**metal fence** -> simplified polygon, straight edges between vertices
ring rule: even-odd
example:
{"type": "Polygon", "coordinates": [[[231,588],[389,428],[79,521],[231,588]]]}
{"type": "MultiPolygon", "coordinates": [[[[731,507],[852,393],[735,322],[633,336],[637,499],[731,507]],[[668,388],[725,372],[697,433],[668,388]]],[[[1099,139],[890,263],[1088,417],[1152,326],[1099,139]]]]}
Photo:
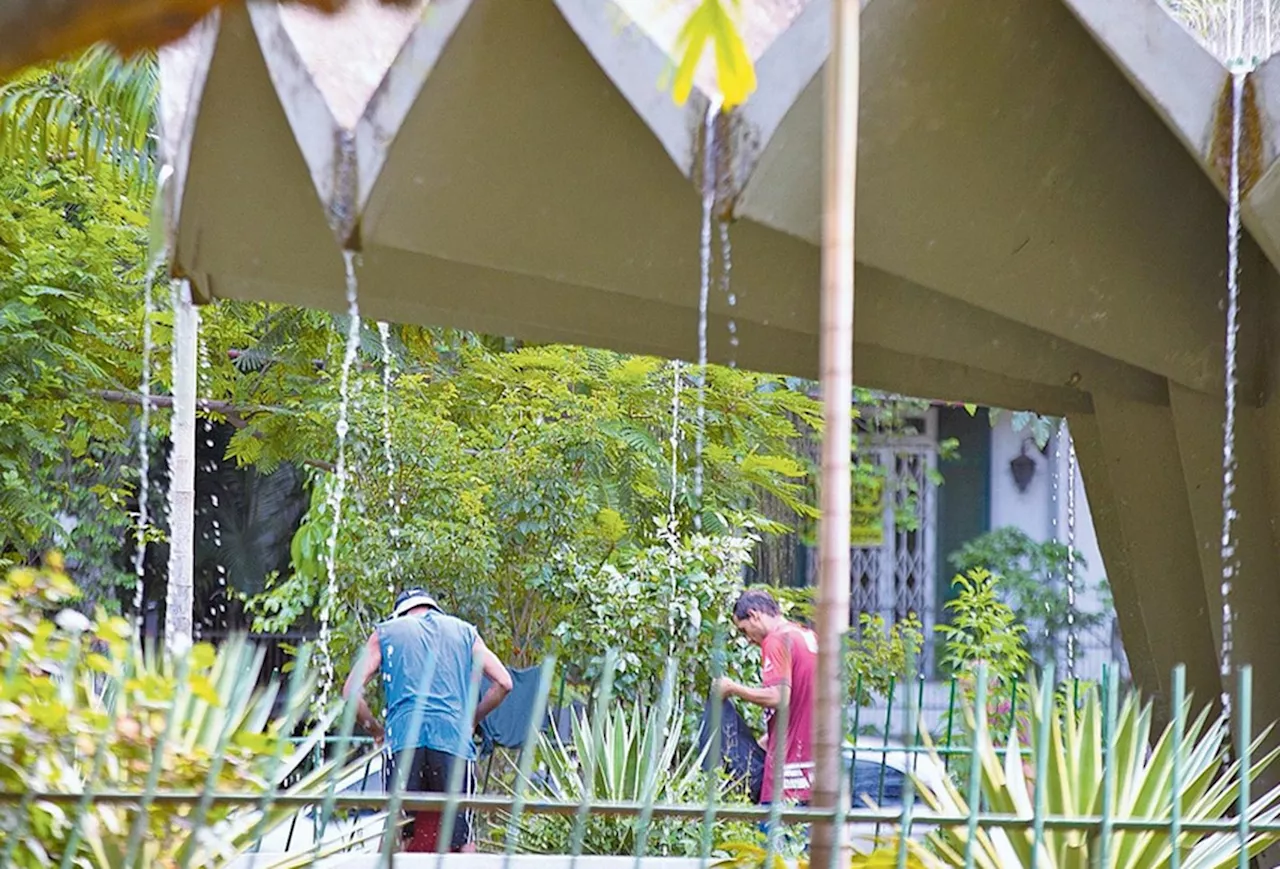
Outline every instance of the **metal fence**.
{"type": "MultiPolygon", "coordinates": [[[[313,773],[327,772],[302,791],[284,782],[266,787],[217,788],[212,772],[203,788],[177,792],[160,787],[158,769],[151,769],[136,788],[103,788],[99,749],[79,786],[0,790],[0,815],[9,844],[0,850],[0,863],[7,863],[15,843],[29,837],[32,806],[61,806],[75,843],[94,806],[115,805],[139,815],[185,807],[175,821],[196,842],[212,807],[241,811],[257,836],[249,851],[263,851],[269,809],[290,825],[290,840],[303,819],[319,830],[306,847],[308,862],[358,846],[389,858],[396,849],[396,823],[379,822],[367,837],[324,838],[345,811],[362,810],[398,820],[403,812],[439,812],[442,851],[462,811],[488,813],[507,859],[521,852],[522,819],[533,816],[572,818],[569,855],[582,855],[589,822],[602,817],[631,819],[637,860],[651,854],[650,831],[663,818],[697,825],[700,862],[728,859],[771,867],[779,854],[796,855],[805,825],[832,822],[837,836],[888,848],[898,866],[1104,866],[1244,866],[1280,833],[1280,798],[1274,790],[1255,800],[1250,787],[1275,755],[1263,754],[1251,722],[1252,682],[1248,667],[1238,672],[1233,728],[1224,720],[1191,713],[1181,669],[1174,672],[1169,728],[1153,740],[1151,708],[1120,699],[1120,680],[1105,672],[1101,686],[1055,683],[1051,667],[1038,682],[992,682],[981,665],[967,683],[951,682],[946,727],[936,734],[918,726],[925,681],[916,678],[890,687],[887,707],[903,707],[907,722],[902,745],[891,742],[892,716],[885,719],[880,742],[850,741],[845,793],[833,809],[784,804],[752,805],[725,799],[720,770],[714,763],[703,771],[706,799],[672,804],[658,799],[658,774],[643,782],[634,799],[596,799],[597,769],[615,759],[590,752],[575,759],[587,787],[576,801],[531,793],[553,683],[555,660],[543,664],[530,722],[505,793],[463,793],[462,765],[457,765],[447,793],[409,793],[405,787],[410,751],[400,754],[389,787],[345,789],[340,775],[322,762],[354,757],[369,770],[368,741],[354,733],[354,703],[341,704],[327,719],[336,730],[313,737],[313,773]],[[729,848],[717,838],[717,824],[726,821],[751,822],[765,831],[757,848],[729,848]],[[923,769],[941,764],[942,776],[932,781],[923,769]]],[[[591,728],[597,732],[615,701],[613,682],[616,656],[610,654],[592,702],[591,728]]],[[[676,701],[679,661],[672,660],[652,702],[662,718],[676,701]]],[[[722,705],[710,707],[709,754],[719,758],[722,705]]],[[[213,865],[195,845],[181,849],[176,865],[213,865]]],[[[478,668],[468,691],[466,716],[473,716],[481,692],[478,668]]],[[[659,740],[644,739],[645,768],[655,773],[659,740]]],[[[867,710],[847,709],[846,731],[857,734],[867,710]]],[[[73,865],[74,852],[50,855],[50,864],[73,865]]],[[[225,746],[233,721],[221,722],[216,745],[225,746]]],[[[788,708],[778,708],[776,726],[785,730],[788,708]]],[[[774,792],[782,791],[782,766],[774,770],[774,792]]],[[[151,865],[118,856],[113,866],[151,865]]],[[[163,758],[167,728],[153,756],[163,758]]],[[[434,675],[429,663],[421,677],[424,687],[434,675]]],[[[295,672],[289,692],[306,684],[295,672]]],[[[16,667],[10,666],[5,687],[12,687],[16,667]]]]}

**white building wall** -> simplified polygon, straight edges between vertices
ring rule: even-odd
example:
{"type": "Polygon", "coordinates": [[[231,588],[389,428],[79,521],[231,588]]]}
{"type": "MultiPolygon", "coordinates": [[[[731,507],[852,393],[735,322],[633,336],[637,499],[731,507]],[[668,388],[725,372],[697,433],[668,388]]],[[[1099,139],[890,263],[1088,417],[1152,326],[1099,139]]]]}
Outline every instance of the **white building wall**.
{"type": "MultiPolygon", "coordinates": [[[[1005,413],[992,428],[990,523],[992,529],[1009,526],[1017,527],[1037,541],[1056,540],[1064,544],[1074,541],[1074,549],[1081,553],[1084,563],[1076,565],[1077,608],[1083,612],[1100,612],[1107,608],[1098,588],[1106,574],[1082,480],[1077,468],[1073,473],[1069,437],[1061,437],[1061,430],[1052,437],[1043,454],[1036,446],[1029,430],[1015,431],[1011,417],[1005,413]],[[1010,463],[1024,450],[1036,462],[1036,471],[1025,492],[1018,491],[1010,463]],[[1070,490],[1074,490],[1074,529],[1069,521],[1070,490]]],[[[1098,679],[1103,664],[1110,662],[1118,651],[1119,642],[1110,620],[1107,627],[1080,634],[1077,658],[1077,676],[1098,679]]]]}

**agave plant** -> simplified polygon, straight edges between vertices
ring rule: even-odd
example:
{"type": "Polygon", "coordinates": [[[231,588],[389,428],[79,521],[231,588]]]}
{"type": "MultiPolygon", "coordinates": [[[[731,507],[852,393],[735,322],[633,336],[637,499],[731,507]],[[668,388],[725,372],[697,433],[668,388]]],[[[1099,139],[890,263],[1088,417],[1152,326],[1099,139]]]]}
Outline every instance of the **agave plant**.
{"type": "MultiPolygon", "coordinates": [[[[595,727],[585,711],[574,720],[571,737],[567,744],[557,732],[541,736],[538,757],[543,773],[532,777],[527,786],[531,799],[604,802],[701,803],[707,799],[707,780],[702,761],[706,753],[695,744],[682,751],[680,725],[683,719],[680,704],[670,704],[665,712],[658,703],[643,711],[638,703],[627,709],[620,704],[595,727]]],[[[635,854],[640,826],[635,817],[617,817],[592,813],[585,823],[581,852],[599,855],[635,854]]],[[[701,852],[701,825],[700,821],[654,819],[647,833],[647,853],[663,856],[695,856],[701,852]]],[[[519,847],[525,852],[566,853],[570,850],[575,818],[553,816],[526,817],[521,820],[519,847]]],[[[717,800],[727,793],[732,783],[716,779],[717,800]]]]}
{"type": "MultiPolygon", "coordinates": [[[[966,865],[965,854],[972,850],[973,865],[987,869],[1082,867],[1100,866],[1104,869],[1151,869],[1167,865],[1176,846],[1184,869],[1216,869],[1237,864],[1242,844],[1237,832],[1182,831],[1175,844],[1167,827],[1158,830],[1114,829],[1104,849],[1100,830],[1045,827],[1039,851],[1035,852],[1036,783],[1031,759],[1044,748],[1044,818],[1087,819],[1103,815],[1108,764],[1112,772],[1109,816],[1113,819],[1169,819],[1176,798],[1184,823],[1220,821],[1232,815],[1238,804],[1241,775],[1240,762],[1227,763],[1228,724],[1220,718],[1210,721],[1207,707],[1191,719],[1191,701],[1176,712],[1183,727],[1181,741],[1174,741],[1175,724],[1168,724],[1152,747],[1152,707],[1132,691],[1111,727],[1106,727],[1098,691],[1091,687],[1082,694],[1080,709],[1071,703],[1054,702],[1052,692],[1041,692],[1030,714],[1030,725],[1011,735],[1007,748],[997,749],[985,727],[975,734],[972,715],[968,716],[971,735],[975,741],[984,809],[1025,818],[1028,823],[1010,829],[979,824],[973,837],[966,826],[944,828],[927,835],[925,843],[907,843],[928,869],[966,865]],[[1175,757],[1181,770],[1176,794],[1173,787],[1175,757]],[[1039,745],[1040,733],[1048,732],[1047,745],[1039,745]]],[[[968,815],[972,807],[949,780],[937,794],[918,784],[923,798],[931,809],[946,816],[968,815]]],[[[1280,816],[1280,787],[1251,802],[1246,817],[1251,824],[1272,823],[1280,816]]],[[[1258,755],[1266,731],[1251,746],[1250,756],[1259,756],[1242,777],[1247,784],[1274,761],[1280,751],[1258,755]]],[[[1252,832],[1242,845],[1251,857],[1275,842],[1274,834],[1252,832]]]]}
{"type": "Polygon", "coordinates": [[[181,657],[141,648],[126,621],[101,615],[94,621],[65,609],[54,622],[42,618],[46,607],[66,605],[75,588],[55,563],[45,570],[15,570],[0,585],[0,619],[7,627],[0,640],[0,792],[9,798],[0,804],[0,865],[25,867],[55,864],[111,869],[190,865],[212,867],[225,865],[298,810],[298,804],[270,799],[273,794],[314,796],[319,803],[335,770],[332,762],[298,775],[327,724],[296,745],[288,738],[311,698],[312,679],[303,664],[294,675],[287,696],[280,698],[278,686],[257,687],[264,654],[242,639],[232,639],[217,650],[200,644],[181,657]],[[261,796],[250,803],[217,801],[215,793],[261,796]],[[128,801],[92,798],[102,793],[130,794],[128,801]],[[175,793],[200,795],[180,803],[164,797],[175,793]]]}

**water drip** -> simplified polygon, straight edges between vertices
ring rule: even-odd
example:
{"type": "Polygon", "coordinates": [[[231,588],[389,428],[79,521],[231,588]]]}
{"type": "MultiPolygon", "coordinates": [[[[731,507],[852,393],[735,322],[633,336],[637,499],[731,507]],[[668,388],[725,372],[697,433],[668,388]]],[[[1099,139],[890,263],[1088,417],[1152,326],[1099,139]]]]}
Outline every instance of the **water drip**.
{"type": "Polygon", "coordinates": [[[401,498],[395,497],[397,468],[392,449],[392,434],[390,408],[390,393],[392,374],[392,357],[390,345],[390,331],[388,323],[380,321],[377,325],[381,343],[383,368],[382,375],[383,394],[382,399],[383,442],[387,473],[387,499],[393,513],[393,524],[390,530],[391,544],[392,568],[388,577],[388,592],[393,600],[395,595],[395,584],[399,577],[399,549],[402,525],[401,498]]]}
{"type": "Polygon", "coordinates": [[[140,632],[142,627],[144,591],[146,544],[146,533],[149,522],[149,475],[150,471],[149,434],[151,403],[151,358],[153,346],[152,327],[152,316],[154,311],[153,284],[166,257],[166,252],[162,250],[149,263],[144,279],[143,349],[140,383],[141,415],[139,438],[139,469],[138,514],[134,563],[136,582],[134,600],[134,611],[140,632]]]}
{"type": "Polygon", "coordinates": [[[348,306],[348,326],[345,350],[340,379],[340,399],[338,419],[336,424],[337,452],[333,484],[330,488],[327,506],[331,523],[326,556],[327,584],[321,600],[320,615],[319,651],[322,659],[322,684],[318,699],[320,708],[327,704],[334,679],[334,668],[330,647],[332,606],[337,591],[336,558],[342,506],[347,481],[346,458],[346,443],[350,394],[350,374],[358,353],[361,329],[358,299],[358,281],[355,264],[355,251],[343,250],[346,281],[346,298],[348,306]]]}
{"type": "Polygon", "coordinates": [[[1067,678],[1073,680],[1076,676],[1077,640],[1076,625],[1076,585],[1075,566],[1076,544],[1076,494],[1078,465],[1074,444],[1071,439],[1067,423],[1064,417],[1061,433],[1066,440],[1067,446],[1067,572],[1066,580],[1067,600],[1067,678]]]}
{"type": "Polygon", "coordinates": [[[705,393],[708,360],[707,339],[709,293],[712,279],[712,224],[717,192],[717,170],[716,123],[722,104],[721,98],[717,96],[711,99],[708,105],[704,128],[703,153],[704,162],[702,181],[702,216],[700,242],[700,275],[698,341],[697,422],[695,438],[694,499],[694,526],[700,531],[704,474],[703,459],[706,414],[705,393]]]}
{"type": "Polygon", "coordinates": [[[1230,691],[1228,685],[1232,672],[1234,614],[1231,605],[1231,590],[1238,568],[1234,525],[1237,515],[1234,503],[1237,463],[1235,435],[1238,382],[1239,274],[1239,253],[1241,210],[1240,148],[1244,88],[1247,72],[1238,70],[1232,73],[1232,126],[1230,172],[1228,190],[1229,201],[1225,377],[1225,413],[1223,439],[1223,475],[1221,556],[1222,572],[1221,590],[1222,606],[1221,663],[1223,716],[1229,717],[1231,710],[1230,691]]]}
{"type": "Polygon", "coordinates": [[[726,298],[729,313],[727,325],[729,340],[729,352],[728,367],[732,369],[737,367],[737,351],[739,344],[735,314],[737,299],[732,287],[732,245],[728,221],[722,219],[719,223],[721,265],[720,282],[721,289],[726,298]]]}
{"type": "Polygon", "coordinates": [[[678,467],[680,424],[681,364],[679,360],[672,360],[672,402],[671,406],[672,424],[669,442],[671,451],[670,474],[670,490],[668,510],[667,533],[674,542],[676,537],[677,525],[676,507],[678,491],[678,467]]]}

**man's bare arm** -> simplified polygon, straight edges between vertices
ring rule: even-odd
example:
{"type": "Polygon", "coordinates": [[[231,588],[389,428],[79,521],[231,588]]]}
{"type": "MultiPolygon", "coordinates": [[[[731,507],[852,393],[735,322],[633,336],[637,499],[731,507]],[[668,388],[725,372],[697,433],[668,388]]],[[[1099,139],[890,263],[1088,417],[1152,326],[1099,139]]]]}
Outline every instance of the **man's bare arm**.
{"type": "Polygon", "coordinates": [[[754,705],[772,709],[780,707],[783,703],[789,701],[790,690],[788,685],[778,685],[769,687],[755,688],[746,686],[729,679],[720,679],[718,685],[720,696],[728,698],[736,697],[754,705]]]}
{"type": "Polygon", "coordinates": [[[472,652],[480,658],[484,674],[491,682],[490,686],[478,703],[473,722],[474,729],[493,709],[497,707],[512,689],[513,683],[510,674],[499,658],[485,645],[482,639],[477,638],[472,652]]]}
{"type": "Polygon", "coordinates": [[[344,700],[350,698],[354,692],[357,698],[356,718],[359,725],[374,738],[376,742],[381,742],[384,736],[384,729],[373,715],[363,695],[365,686],[380,670],[380,645],[375,632],[367,640],[362,657],[363,663],[358,667],[353,667],[344,685],[343,692],[344,700]]]}

